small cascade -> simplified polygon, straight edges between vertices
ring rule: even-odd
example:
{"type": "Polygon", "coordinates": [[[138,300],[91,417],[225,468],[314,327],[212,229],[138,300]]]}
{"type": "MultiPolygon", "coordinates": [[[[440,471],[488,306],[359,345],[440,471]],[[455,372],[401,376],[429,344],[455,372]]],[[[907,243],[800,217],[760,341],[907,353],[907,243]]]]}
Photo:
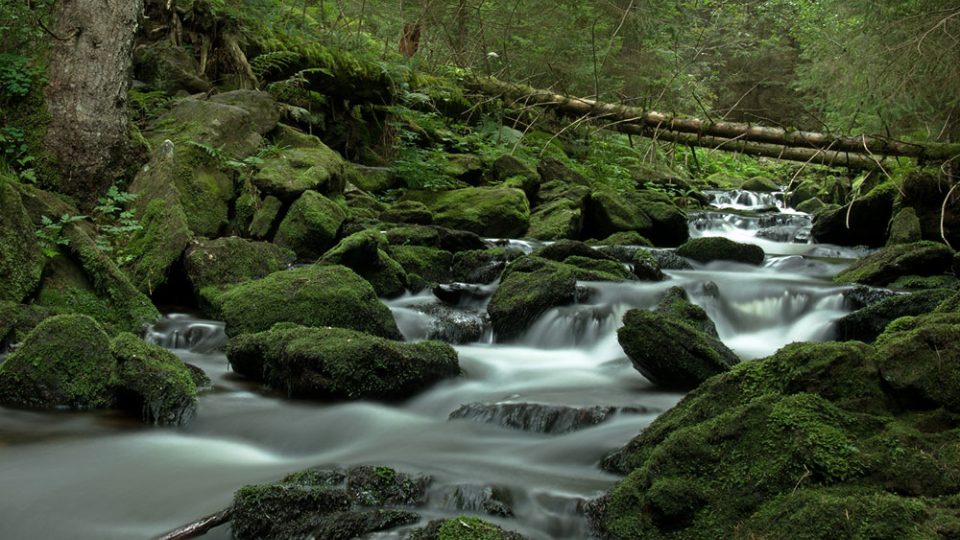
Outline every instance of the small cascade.
{"type": "Polygon", "coordinates": [[[598,425],[620,414],[649,414],[654,411],[645,407],[619,407],[605,406],[575,407],[529,403],[472,403],[461,406],[450,414],[449,420],[469,420],[497,425],[502,427],[524,431],[551,434],[562,434],[598,425]]]}
{"type": "Polygon", "coordinates": [[[181,349],[203,354],[208,354],[224,350],[227,342],[224,326],[222,322],[198,319],[186,314],[170,314],[146,330],[145,341],[170,349],[181,349]]]}
{"type": "Polygon", "coordinates": [[[783,200],[784,196],[782,192],[770,193],[757,192],[744,190],[707,190],[703,192],[707,197],[710,205],[720,209],[743,210],[762,210],[779,209],[783,207],[783,200]]]}

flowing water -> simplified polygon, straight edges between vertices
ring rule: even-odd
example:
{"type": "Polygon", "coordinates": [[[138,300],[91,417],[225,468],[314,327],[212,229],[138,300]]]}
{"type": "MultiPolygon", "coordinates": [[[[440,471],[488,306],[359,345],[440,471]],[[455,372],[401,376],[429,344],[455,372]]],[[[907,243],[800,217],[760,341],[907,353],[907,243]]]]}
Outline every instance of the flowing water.
{"type": "MultiPolygon", "coordinates": [[[[222,350],[225,340],[221,323],[172,313],[148,331],[146,339],[171,349],[185,361],[205,370],[214,386],[201,395],[197,418],[184,428],[149,428],[116,413],[55,413],[0,409],[0,538],[38,538],[107,539],[148,538],[228,506],[234,490],[248,483],[273,481],[290,472],[317,465],[381,464],[434,476],[426,518],[476,511],[491,486],[507,494],[515,519],[487,518],[535,539],[587,539],[590,532],[577,510],[581,503],[604,492],[617,478],[601,471],[596,464],[608,452],[625,444],[663,411],[677,403],[683,394],[658,390],[633,369],[617,343],[616,330],[626,309],[653,307],[667,287],[679,286],[714,319],[721,339],[746,360],[764,356],[791,342],[830,339],[832,321],[847,312],[842,289],[829,281],[846,260],[862,255],[862,251],[808,243],[809,216],[789,211],[745,216],[740,210],[782,206],[776,196],[740,192],[712,194],[715,204],[734,211],[691,214],[691,236],[720,235],[761,245],[769,255],[762,267],[720,262],[667,271],[667,282],[580,283],[588,293],[581,304],[550,310],[514,343],[497,343],[483,311],[496,285],[475,288],[456,308],[444,306],[428,291],[387,302],[407,340],[442,337],[455,342],[466,376],[437,386],[401,405],[364,402],[325,404],[283,399],[231,373],[222,350]],[[517,424],[544,425],[543,411],[553,411],[559,419],[581,418],[569,408],[595,407],[597,423],[542,432],[514,429],[517,424]],[[495,404],[471,417],[447,420],[462,404],[495,404]],[[526,403],[550,406],[541,409],[507,406],[526,403]]],[[[529,252],[539,244],[508,240],[509,245],[529,252]]],[[[209,538],[229,538],[228,525],[210,532],[209,538]]],[[[401,538],[402,532],[378,534],[374,538],[401,538]]]]}

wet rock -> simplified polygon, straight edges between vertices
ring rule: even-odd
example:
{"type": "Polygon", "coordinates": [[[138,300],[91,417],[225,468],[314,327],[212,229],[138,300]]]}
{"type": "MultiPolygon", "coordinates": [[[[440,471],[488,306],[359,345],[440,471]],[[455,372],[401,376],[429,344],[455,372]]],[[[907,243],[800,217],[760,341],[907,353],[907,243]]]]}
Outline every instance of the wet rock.
{"type": "Polygon", "coordinates": [[[497,280],[509,262],[523,255],[522,251],[503,248],[494,248],[485,250],[475,250],[457,253],[454,255],[452,267],[452,277],[459,282],[487,284],[497,280]]]}
{"type": "Polygon", "coordinates": [[[868,286],[864,285],[857,285],[852,288],[844,291],[843,295],[847,305],[855,311],[872,305],[896,295],[896,293],[888,289],[868,286]]]}
{"type": "Polygon", "coordinates": [[[473,403],[462,405],[448,416],[450,420],[468,419],[476,422],[493,424],[507,428],[531,432],[551,434],[563,434],[598,425],[620,414],[647,414],[655,411],[642,407],[624,407],[598,406],[577,408],[565,406],[530,403],[473,403]]]}
{"type": "Polygon", "coordinates": [[[529,204],[523,191],[509,188],[464,188],[455,190],[437,192],[429,191],[410,191],[405,194],[405,200],[421,202],[427,206],[433,214],[434,223],[444,227],[469,231],[487,237],[520,237],[527,231],[530,218],[529,204]]]}
{"type": "Polygon", "coordinates": [[[634,252],[632,260],[632,273],[639,279],[643,281],[661,281],[667,278],[663,273],[657,258],[648,251],[640,249],[634,252]]]}
{"type": "Polygon", "coordinates": [[[448,344],[434,341],[411,343],[396,342],[350,330],[335,328],[311,328],[288,323],[278,325],[268,331],[255,334],[245,334],[232,339],[228,345],[227,356],[235,371],[250,378],[262,381],[271,387],[284,390],[289,396],[327,400],[360,399],[402,399],[410,397],[442,379],[457,376],[460,372],[457,354],[448,344]]]}
{"type": "Polygon", "coordinates": [[[392,507],[421,505],[425,499],[426,488],[430,481],[429,477],[409,475],[387,467],[360,466],[345,470],[311,469],[289,475],[278,483],[245,486],[235,493],[232,532],[236,539],[282,540],[309,537],[330,540],[346,540],[374,532],[414,523],[419,520],[419,515],[411,511],[392,507]]]}
{"type": "Polygon", "coordinates": [[[433,215],[427,207],[422,203],[415,201],[400,201],[381,213],[379,217],[383,222],[428,225],[433,224],[433,215]]]}
{"type": "Polygon", "coordinates": [[[122,333],[111,341],[111,352],[117,362],[117,403],[119,407],[141,415],[146,422],[158,425],[185,425],[195,416],[197,407],[197,389],[195,379],[189,367],[169,351],[148,343],[129,333],[122,333]]]}
{"type": "Polygon", "coordinates": [[[838,274],[835,279],[837,281],[879,286],[890,284],[898,278],[905,275],[930,276],[941,274],[948,271],[953,254],[945,245],[934,242],[922,241],[909,244],[900,244],[886,247],[877,252],[860,259],[838,274]]]}
{"type": "Polygon", "coordinates": [[[399,296],[405,292],[408,282],[405,268],[385,251],[387,247],[386,238],[376,230],[366,230],[350,235],[342,240],[319,259],[319,264],[340,265],[348,267],[369,282],[379,296],[389,298],[399,296]]]}
{"type": "Polygon", "coordinates": [[[765,256],[763,249],[758,246],[751,244],[738,243],[723,237],[704,237],[692,239],[678,248],[676,254],[703,263],[719,260],[739,262],[748,264],[759,265],[763,263],[765,256]]]}
{"type": "Polygon", "coordinates": [[[436,283],[449,282],[452,278],[452,263],[454,255],[448,251],[426,246],[411,246],[399,245],[389,247],[390,253],[406,272],[419,275],[423,279],[436,283]]]}
{"type": "Polygon", "coordinates": [[[584,236],[596,238],[605,238],[617,232],[634,231],[649,239],[655,245],[668,247],[679,246],[690,237],[686,214],[675,206],[668,196],[653,191],[641,191],[621,193],[604,190],[596,190],[591,193],[585,215],[584,236]]]}
{"type": "Polygon", "coordinates": [[[483,311],[468,311],[458,308],[454,308],[441,304],[431,304],[426,306],[421,306],[417,309],[429,315],[434,319],[427,330],[426,338],[453,344],[474,343],[480,341],[490,326],[488,315],[483,311]]]}
{"type": "Polygon", "coordinates": [[[426,527],[413,531],[408,540],[525,540],[524,536],[514,532],[506,531],[499,527],[488,523],[474,517],[461,516],[457,518],[441,521],[432,521],[426,527]]]}
{"type": "Polygon", "coordinates": [[[333,245],[340,227],[347,216],[346,210],[339,204],[314,191],[306,191],[292,204],[280,225],[273,242],[283,247],[293,250],[300,260],[314,260],[333,245]]]}
{"type": "Polygon", "coordinates": [[[436,286],[432,290],[434,296],[446,303],[455,306],[465,304],[475,303],[490,297],[494,292],[488,287],[483,287],[475,284],[459,283],[450,283],[436,286]]]}
{"type": "Polygon", "coordinates": [[[294,253],[276,245],[264,242],[255,242],[236,237],[228,237],[214,240],[200,239],[192,242],[186,251],[184,257],[184,267],[196,293],[207,287],[214,287],[234,284],[253,279],[258,279],[285,268],[294,261],[294,253]]]}
{"type": "Polygon", "coordinates": [[[850,246],[857,245],[866,245],[872,247],[880,247],[886,243],[887,224],[892,216],[894,199],[896,192],[896,188],[884,186],[873,190],[865,196],[857,199],[850,204],[837,209],[827,210],[817,214],[812,231],[812,235],[816,242],[850,246]]]}
{"type": "Polygon", "coordinates": [[[778,242],[792,243],[805,243],[809,240],[808,231],[803,230],[799,230],[794,227],[788,226],[777,226],[764,228],[757,231],[756,237],[778,242]]]}
{"type": "Polygon", "coordinates": [[[953,295],[952,291],[940,289],[892,296],[871,305],[844,316],[835,322],[835,327],[837,334],[837,339],[842,341],[855,340],[866,342],[872,342],[882,333],[889,323],[901,317],[919,315],[933,311],[940,303],[953,295]]]}
{"type": "Polygon", "coordinates": [[[310,265],[274,273],[264,278],[236,285],[222,296],[222,312],[226,327],[226,333],[231,336],[268,330],[277,322],[286,322],[315,326],[331,326],[352,329],[391,339],[400,339],[400,333],[389,309],[380,302],[372,286],[348,268],[341,266],[310,265]]]}
{"type": "Polygon", "coordinates": [[[577,256],[590,259],[603,260],[615,260],[614,258],[595,249],[582,242],[571,240],[559,240],[535,252],[534,255],[547,259],[561,262],[572,256],[577,256]]]}
{"type": "Polygon", "coordinates": [[[467,231],[450,229],[438,226],[407,225],[386,230],[386,235],[390,246],[404,246],[409,245],[431,247],[453,252],[485,249],[489,247],[481,237],[475,233],[467,231]]]}
{"type": "Polygon", "coordinates": [[[439,495],[441,499],[440,504],[444,510],[455,511],[462,511],[476,513],[484,513],[488,515],[505,518],[514,516],[512,508],[512,496],[508,490],[500,487],[484,485],[466,485],[446,486],[439,495]]]}
{"type": "Polygon", "coordinates": [[[685,259],[672,250],[649,250],[650,253],[663,270],[692,270],[693,266],[685,259]]]}

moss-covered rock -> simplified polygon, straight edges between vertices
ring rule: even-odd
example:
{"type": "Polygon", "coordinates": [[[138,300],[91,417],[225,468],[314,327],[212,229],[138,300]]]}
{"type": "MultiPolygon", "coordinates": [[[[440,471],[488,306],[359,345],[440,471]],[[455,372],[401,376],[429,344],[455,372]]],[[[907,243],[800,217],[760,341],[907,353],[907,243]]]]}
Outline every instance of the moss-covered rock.
{"type": "Polygon", "coordinates": [[[492,176],[495,180],[509,184],[508,187],[516,187],[523,190],[530,201],[535,201],[539,191],[541,180],[540,174],[533,169],[527,166],[524,162],[509,154],[504,154],[495,160],[492,165],[490,171],[492,176]]]}
{"type": "Polygon", "coordinates": [[[887,245],[904,244],[920,241],[922,237],[920,222],[915,210],[911,207],[906,207],[898,211],[890,221],[888,226],[887,245]]]}
{"type": "Polygon", "coordinates": [[[226,237],[213,240],[203,239],[193,241],[185,253],[184,264],[187,275],[196,290],[211,286],[229,285],[263,277],[286,268],[294,259],[293,252],[276,245],[264,242],[256,242],[236,237],[226,237]]]}
{"type": "Polygon", "coordinates": [[[252,182],[261,192],[275,196],[284,201],[293,201],[306,191],[310,190],[329,195],[337,195],[343,192],[345,183],[343,171],[344,166],[343,161],[339,154],[317,140],[317,144],[312,147],[289,148],[272,157],[265,160],[260,169],[253,177],[252,182]]]}
{"type": "Polygon", "coordinates": [[[279,226],[274,241],[279,245],[293,250],[301,261],[315,259],[332,246],[341,225],[348,215],[342,206],[314,191],[306,191],[293,203],[279,226]]]}
{"type": "Polygon", "coordinates": [[[10,302],[0,301],[0,353],[5,352],[8,346],[22,341],[29,332],[45,319],[55,315],[51,310],[35,305],[27,305],[10,302]]]}
{"type": "Polygon", "coordinates": [[[385,222],[394,223],[401,223],[425,225],[429,225],[433,223],[433,215],[427,207],[422,203],[415,201],[400,201],[379,214],[379,219],[385,222]]]}
{"type": "Polygon", "coordinates": [[[542,248],[534,253],[537,256],[551,260],[562,262],[569,257],[576,256],[592,259],[603,260],[616,260],[616,259],[593,248],[582,242],[571,240],[560,240],[542,248]]]}
{"type": "Polygon", "coordinates": [[[571,199],[562,198],[554,200],[541,205],[532,213],[529,228],[526,235],[534,239],[543,240],[575,239],[580,237],[584,222],[583,205],[571,199]]]}
{"type": "Polygon", "coordinates": [[[282,208],[282,203],[278,198],[271,196],[267,196],[259,203],[252,216],[251,221],[247,230],[249,237],[256,239],[268,239],[273,227],[282,208]]]}
{"type": "Polygon", "coordinates": [[[404,399],[445,378],[460,374],[457,354],[449,345],[439,342],[400,343],[341,328],[312,328],[283,323],[266,332],[242,335],[230,340],[227,355],[235,371],[284,391],[291,397],[331,400],[373,398],[378,399],[404,399]]]}
{"type": "Polygon", "coordinates": [[[960,279],[952,275],[946,274],[932,276],[902,276],[896,279],[893,283],[889,284],[890,289],[913,291],[939,289],[956,289],[960,288],[960,279]]]}
{"type": "Polygon", "coordinates": [[[427,526],[413,531],[410,535],[410,540],[523,540],[527,538],[515,532],[505,530],[498,526],[486,522],[476,517],[461,516],[453,519],[431,521],[427,526]]]}
{"type": "Polygon", "coordinates": [[[289,475],[277,483],[245,486],[234,494],[233,536],[239,539],[285,540],[291,538],[309,537],[327,540],[348,540],[374,532],[411,524],[419,520],[418,513],[395,508],[399,506],[421,506],[425,500],[429,477],[411,475],[386,467],[358,466],[348,470],[332,469],[310,469],[289,475]]]}
{"type": "Polygon", "coordinates": [[[894,245],[886,247],[877,252],[858,260],[836,276],[835,280],[839,282],[848,282],[879,286],[884,286],[905,275],[928,276],[942,274],[949,269],[953,254],[945,245],[928,241],[894,245]]]}
{"type": "Polygon", "coordinates": [[[620,193],[606,189],[592,191],[588,201],[584,226],[584,236],[592,238],[605,238],[617,232],[635,231],[649,239],[656,245],[670,247],[677,246],[689,239],[689,230],[685,213],[674,205],[669,196],[651,191],[635,191],[620,193]]]}
{"type": "Polygon", "coordinates": [[[451,281],[453,274],[451,269],[454,256],[451,252],[426,246],[406,246],[390,246],[389,253],[399,263],[408,274],[415,274],[430,282],[443,283],[451,281]]]}
{"type": "Polygon", "coordinates": [[[435,192],[427,191],[411,191],[405,194],[405,200],[421,202],[427,206],[433,214],[434,223],[448,228],[466,230],[486,237],[517,237],[526,233],[530,219],[530,208],[524,192],[518,189],[506,188],[465,188],[448,191],[435,192]]]}
{"type": "Polygon", "coordinates": [[[759,192],[774,192],[780,190],[780,186],[778,186],[774,180],[766,176],[758,175],[750,178],[741,184],[740,189],[759,192]]]}
{"type": "Polygon", "coordinates": [[[172,353],[160,347],[150,344],[129,333],[121,333],[111,341],[110,350],[117,362],[117,406],[142,415],[144,421],[160,425],[184,425],[195,416],[197,404],[197,389],[190,369],[172,353]]]}
{"type": "Polygon", "coordinates": [[[322,264],[342,265],[351,269],[369,282],[380,297],[393,297],[401,295],[406,291],[407,279],[405,268],[395,260],[383,249],[387,247],[386,238],[376,230],[366,230],[354,234],[345,238],[333,248],[323,255],[318,262],[322,264]]]}
{"type": "Polygon", "coordinates": [[[721,237],[703,237],[690,240],[677,249],[677,254],[699,262],[704,263],[720,260],[739,262],[747,264],[759,265],[763,263],[765,255],[763,249],[758,246],[751,244],[740,243],[721,237]]]}
{"type": "Polygon", "coordinates": [[[480,236],[473,232],[450,229],[438,226],[405,225],[386,230],[386,236],[390,245],[395,246],[411,245],[432,247],[452,252],[487,249],[488,245],[480,236]]]}
{"type": "Polygon", "coordinates": [[[903,180],[898,192],[901,206],[914,208],[919,221],[922,239],[942,242],[943,234],[952,246],[960,246],[960,201],[957,191],[954,191],[950,201],[944,206],[945,198],[952,185],[937,165],[924,170],[911,171],[903,180]]]}
{"type": "Polygon", "coordinates": [[[623,232],[614,233],[607,237],[601,240],[594,239],[587,242],[588,245],[595,246],[636,246],[651,247],[654,245],[646,238],[635,231],[621,231],[623,232]]]}
{"type": "Polygon", "coordinates": [[[843,245],[866,245],[872,247],[880,247],[886,243],[887,225],[892,216],[896,188],[890,183],[871,190],[868,194],[855,200],[851,203],[839,208],[826,210],[817,213],[811,233],[816,242],[843,245]]]}
{"type": "Polygon", "coordinates": [[[821,199],[814,197],[815,198],[808,199],[796,205],[795,208],[797,210],[804,213],[813,214],[824,208],[825,208],[825,203],[821,199]]]}
{"type": "Polygon", "coordinates": [[[521,251],[502,248],[493,248],[485,250],[474,250],[455,253],[453,257],[451,270],[453,280],[458,282],[487,284],[497,279],[510,261],[524,255],[521,251]]]}
{"type": "Polygon", "coordinates": [[[345,168],[346,181],[364,191],[372,193],[380,193],[401,187],[402,183],[400,179],[395,176],[392,169],[388,167],[371,167],[354,164],[347,164],[345,168]]]}
{"type": "Polygon", "coordinates": [[[883,332],[889,323],[901,317],[921,315],[932,311],[945,300],[952,295],[952,291],[941,289],[893,296],[844,316],[836,321],[835,326],[838,340],[857,340],[865,342],[872,342],[883,332]]]}
{"type": "Polygon", "coordinates": [[[37,244],[34,225],[31,221],[24,207],[19,193],[6,177],[0,176],[0,252],[0,301],[8,301],[19,303],[36,290],[39,284],[44,264],[44,258],[37,244]]]}
{"type": "Polygon", "coordinates": [[[679,389],[689,389],[695,387],[711,376],[728,370],[739,361],[738,357],[719,340],[714,326],[702,309],[688,302],[682,289],[674,289],[665,298],[655,312],[635,309],[628,311],[624,317],[623,325],[618,331],[618,341],[637,370],[653,383],[666,388],[679,389]]]}
{"type": "Polygon", "coordinates": [[[107,407],[114,401],[111,387],[117,364],[110,351],[110,339],[95,320],[85,315],[60,315],[44,320],[28,334],[22,345],[0,365],[0,402],[9,406],[46,409],[53,408],[92,409],[107,407]]]}
{"type": "Polygon", "coordinates": [[[344,266],[309,265],[291,270],[273,273],[262,279],[239,284],[226,292],[222,299],[222,312],[227,334],[231,336],[268,330],[277,322],[288,322],[312,326],[331,326],[353,329],[384,337],[399,339],[400,335],[390,310],[379,301],[372,285],[344,266]]]}

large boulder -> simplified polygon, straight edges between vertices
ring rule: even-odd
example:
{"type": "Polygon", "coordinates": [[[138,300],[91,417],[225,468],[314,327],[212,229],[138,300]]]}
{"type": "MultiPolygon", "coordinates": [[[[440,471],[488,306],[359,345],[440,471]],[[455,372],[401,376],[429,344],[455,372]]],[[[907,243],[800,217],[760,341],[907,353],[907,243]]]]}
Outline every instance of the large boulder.
{"type": "Polygon", "coordinates": [[[675,251],[679,255],[703,263],[721,260],[737,262],[748,264],[759,265],[763,263],[765,256],[763,249],[753,244],[740,243],[721,237],[702,237],[693,239],[685,243],[675,251]]]}
{"type": "Polygon", "coordinates": [[[407,245],[390,246],[389,253],[402,267],[409,274],[415,274],[430,282],[443,283],[451,281],[453,276],[451,268],[454,256],[451,252],[432,247],[407,245]]]}
{"type": "Polygon", "coordinates": [[[343,192],[345,183],[343,171],[344,165],[341,156],[318,140],[312,147],[289,148],[265,160],[260,169],[253,177],[252,182],[263,193],[275,196],[281,200],[290,202],[296,200],[300,195],[309,190],[331,195],[337,195],[343,192]]]}
{"type": "Polygon", "coordinates": [[[182,425],[187,423],[196,415],[197,403],[197,389],[190,369],[177,356],[165,349],[145,342],[134,334],[122,333],[111,341],[110,350],[117,362],[116,386],[117,406],[142,415],[144,421],[159,425],[182,425]]]}
{"type": "Polygon", "coordinates": [[[878,286],[888,285],[900,277],[908,275],[925,276],[932,276],[944,273],[950,268],[953,252],[945,245],[929,241],[922,241],[908,244],[899,244],[886,247],[875,253],[860,259],[838,274],[834,280],[841,282],[847,282],[878,286]]]}
{"type": "Polygon", "coordinates": [[[377,230],[365,230],[346,237],[333,248],[323,255],[318,262],[322,264],[342,265],[351,269],[370,283],[378,295],[384,297],[397,297],[406,291],[408,281],[405,269],[385,251],[387,247],[386,238],[377,230]]]}
{"type": "Polygon", "coordinates": [[[12,184],[12,180],[0,175],[0,252],[0,301],[8,301],[19,303],[36,290],[39,284],[44,264],[44,258],[36,240],[35,227],[23,205],[20,195],[12,184]]]}
{"type": "Polygon", "coordinates": [[[758,175],[748,179],[741,184],[740,189],[758,192],[773,192],[778,191],[781,189],[774,180],[766,176],[758,175]]]}
{"type": "Polygon", "coordinates": [[[193,241],[184,254],[184,267],[196,294],[208,287],[218,287],[261,278],[286,268],[294,259],[294,252],[270,243],[252,241],[236,237],[226,237],[213,240],[204,239],[193,241]]]}
{"type": "Polygon", "coordinates": [[[890,221],[888,227],[888,232],[887,245],[903,244],[916,242],[921,240],[921,232],[920,221],[915,210],[911,207],[907,207],[901,209],[890,221]]]}
{"type": "Polygon", "coordinates": [[[440,380],[458,375],[460,371],[457,354],[448,344],[434,341],[403,343],[340,328],[314,328],[288,324],[281,324],[266,332],[242,335],[232,339],[228,345],[227,356],[236,372],[284,391],[291,397],[331,400],[372,398],[377,399],[401,399],[408,398],[440,380]]]}
{"type": "Polygon", "coordinates": [[[10,345],[21,342],[29,332],[45,319],[56,314],[50,310],[36,305],[27,305],[10,302],[0,301],[0,354],[7,351],[10,345]]]}
{"type": "Polygon", "coordinates": [[[450,229],[438,226],[406,225],[386,230],[386,236],[391,246],[405,246],[409,245],[431,247],[451,252],[487,249],[488,245],[480,236],[475,233],[467,231],[450,229]]]}
{"type": "Polygon", "coordinates": [[[618,331],[618,341],[637,370],[653,383],[665,388],[687,390],[695,387],[711,376],[727,371],[739,361],[738,357],[718,339],[713,323],[702,309],[688,302],[682,290],[672,290],[664,299],[655,312],[636,309],[628,311],[624,317],[624,324],[618,331]]]}
{"type": "Polygon", "coordinates": [[[521,237],[527,230],[530,219],[530,210],[528,201],[523,191],[511,188],[465,188],[448,191],[408,191],[404,199],[424,203],[433,214],[435,224],[453,229],[461,229],[488,237],[521,237]]]}
{"type": "Polygon", "coordinates": [[[530,201],[535,201],[540,187],[541,179],[540,174],[529,167],[517,158],[509,154],[504,154],[495,160],[491,167],[491,175],[496,180],[505,183],[507,187],[516,187],[523,190],[530,201]]]}
{"type": "Polygon", "coordinates": [[[293,203],[279,226],[274,241],[279,245],[293,250],[301,260],[311,260],[317,258],[333,245],[341,225],[347,217],[347,212],[341,205],[314,191],[306,191],[293,203]]]}
{"type": "Polygon", "coordinates": [[[48,409],[56,408],[89,409],[103,408],[113,404],[112,384],[117,360],[111,355],[110,339],[98,323],[90,317],[83,315],[59,315],[45,320],[29,333],[21,346],[0,365],[0,403],[9,406],[48,409]]]}
{"type": "Polygon", "coordinates": [[[427,206],[422,203],[415,201],[400,201],[379,214],[379,219],[385,222],[392,223],[401,223],[425,225],[429,225],[433,223],[433,216],[427,206]]]}
{"type": "Polygon", "coordinates": [[[391,339],[400,339],[400,334],[390,310],[378,300],[376,293],[371,285],[348,268],[336,265],[310,265],[274,273],[262,279],[243,283],[231,288],[222,297],[222,312],[227,334],[231,336],[268,330],[279,321],[318,327],[329,326],[352,329],[391,339]]]}
{"type": "Polygon", "coordinates": [[[872,247],[880,247],[886,243],[887,226],[892,216],[896,189],[891,185],[886,184],[842,207],[817,213],[811,233],[816,242],[843,245],[866,245],[872,247]]]}
{"type": "Polygon", "coordinates": [[[669,196],[651,191],[630,191],[621,193],[606,189],[599,189],[592,192],[588,201],[583,236],[600,239],[618,232],[635,231],[652,241],[655,245],[667,247],[679,246],[689,238],[689,229],[685,213],[674,205],[669,196]]]}
{"type": "Polygon", "coordinates": [[[960,190],[954,190],[950,201],[945,202],[946,195],[951,188],[951,182],[942,176],[942,172],[937,167],[932,170],[911,172],[904,178],[900,191],[900,205],[914,208],[918,217],[922,239],[941,242],[944,234],[951,245],[960,247],[960,190]]]}
{"type": "Polygon", "coordinates": [[[865,342],[872,342],[883,332],[889,323],[901,317],[921,315],[932,311],[945,300],[953,295],[953,291],[941,289],[936,289],[909,294],[895,295],[846,315],[835,322],[835,326],[838,341],[857,340],[865,342]]]}

